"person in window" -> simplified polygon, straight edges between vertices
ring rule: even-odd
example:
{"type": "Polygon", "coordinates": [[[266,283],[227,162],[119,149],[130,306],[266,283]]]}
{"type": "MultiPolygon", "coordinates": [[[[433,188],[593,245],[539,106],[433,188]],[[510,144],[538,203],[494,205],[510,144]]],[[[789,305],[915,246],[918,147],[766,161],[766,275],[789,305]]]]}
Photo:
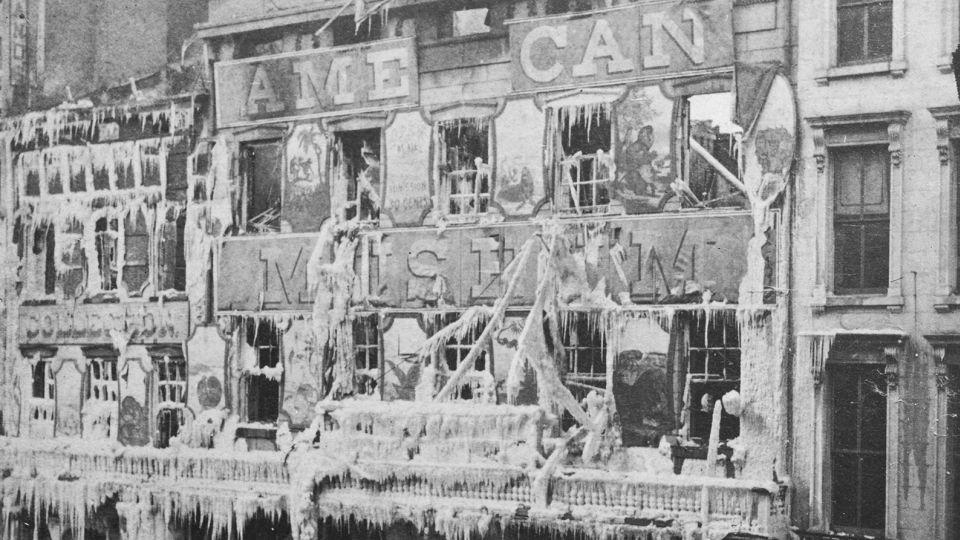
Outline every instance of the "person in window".
{"type": "Polygon", "coordinates": [[[380,202],[379,194],[380,190],[380,160],[378,155],[370,145],[364,140],[361,152],[365,167],[358,176],[358,190],[360,193],[361,219],[375,219],[378,217],[380,202]]]}

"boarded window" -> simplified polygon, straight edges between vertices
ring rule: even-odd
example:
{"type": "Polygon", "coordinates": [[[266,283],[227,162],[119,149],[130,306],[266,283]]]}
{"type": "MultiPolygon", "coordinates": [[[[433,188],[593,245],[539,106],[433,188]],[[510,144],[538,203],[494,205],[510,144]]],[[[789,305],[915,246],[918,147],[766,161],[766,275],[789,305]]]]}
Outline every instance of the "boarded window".
{"type": "Polygon", "coordinates": [[[834,209],[834,228],[835,290],[839,293],[885,293],[888,283],[889,249],[889,152],[882,146],[836,148],[832,153],[835,186],[834,209]]]}
{"type": "Polygon", "coordinates": [[[611,151],[612,141],[612,129],[610,107],[606,104],[597,104],[590,106],[574,106],[557,109],[552,114],[557,115],[553,121],[554,153],[554,178],[555,204],[559,210],[577,213],[606,212],[610,201],[609,191],[614,168],[611,151]]]}
{"type": "MultiPolygon", "coordinates": [[[[715,314],[710,317],[693,317],[688,321],[689,335],[687,381],[690,388],[685,406],[689,412],[686,421],[688,428],[688,437],[706,443],[710,437],[715,403],[727,393],[740,388],[740,355],[738,325],[732,313],[715,314]]],[[[739,436],[739,418],[724,410],[721,415],[719,430],[719,439],[726,442],[739,436]]]]}
{"type": "Polygon", "coordinates": [[[276,140],[245,143],[241,148],[241,158],[246,188],[247,229],[252,232],[267,232],[279,230],[281,206],[281,169],[282,163],[280,142],[276,140]]]}
{"type": "Polygon", "coordinates": [[[837,58],[840,65],[889,59],[892,51],[893,27],[892,22],[893,0],[837,0],[837,58]]]}
{"type": "Polygon", "coordinates": [[[830,366],[829,377],[832,418],[831,441],[830,445],[832,524],[835,529],[859,534],[882,535],[885,521],[886,451],[886,383],[882,364],[838,364],[830,366]]]}
{"type": "Polygon", "coordinates": [[[436,131],[438,151],[437,159],[441,193],[446,199],[442,205],[450,215],[473,215],[487,212],[490,200],[491,176],[489,149],[490,124],[488,120],[466,119],[458,119],[451,121],[437,123],[436,131]]]}
{"type": "Polygon", "coordinates": [[[95,242],[96,254],[98,261],[100,286],[102,290],[107,291],[115,290],[117,286],[118,263],[117,258],[117,244],[119,235],[117,218],[101,218],[96,221],[95,230],[95,242]]]}
{"type": "Polygon", "coordinates": [[[149,279],[150,236],[143,213],[135,211],[127,215],[124,228],[124,256],[123,281],[128,293],[133,296],[139,296],[149,279]]]}
{"type": "MultiPolygon", "coordinates": [[[[260,374],[246,376],[247,410],[247,420],[251,422],[259,422],[276,423],[279,413],[281,380],[276,380],[260,374]]],[[[246,338],[247,344],[253,347],[257,368],[276,368],[280,363],[280,350],[281,340],[279,332],[271,322],[263,322],[249,321],[246,328],[246,338]]]]}
{"type": "Polygon", "coordinates": [[[343,193],[342,187],[346,186],[346,218],[353,219],[360,208],[360,218],[364,220],[376,220],[379,216],[379,206],[376,202],[379,196],[381,171],[380,150],[381,130],[377,128],[336,132],[333,156],[333,169],[335,173],[335,181],[341,183],[341,189],[335,189],[334,192],[343,193]]]}

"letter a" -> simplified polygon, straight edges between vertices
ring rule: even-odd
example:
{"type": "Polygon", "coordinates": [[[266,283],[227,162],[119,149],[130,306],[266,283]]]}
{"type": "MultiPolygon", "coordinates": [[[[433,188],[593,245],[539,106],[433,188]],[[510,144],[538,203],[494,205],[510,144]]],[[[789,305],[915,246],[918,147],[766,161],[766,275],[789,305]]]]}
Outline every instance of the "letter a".
{"type": "Polygon", "coordinates": [[[283,106],[278,101],[271,82],[264,69],[262,64],[259,64],[255,72],[246,104],[248,114],[278,112],[282,110],[283,106]]]}
{"type": "Polygon", "coordinates": [[[595,76],[597,72],[596,60],[602,58],[609,58],[607,65],[607,72],[611,74],[633,71],[634,67],[633,62],[622,54],[620,47],[607,20],[598,18],[592,31],[581,63],[572,68],[572,74],[576,77],[595,76]]]}

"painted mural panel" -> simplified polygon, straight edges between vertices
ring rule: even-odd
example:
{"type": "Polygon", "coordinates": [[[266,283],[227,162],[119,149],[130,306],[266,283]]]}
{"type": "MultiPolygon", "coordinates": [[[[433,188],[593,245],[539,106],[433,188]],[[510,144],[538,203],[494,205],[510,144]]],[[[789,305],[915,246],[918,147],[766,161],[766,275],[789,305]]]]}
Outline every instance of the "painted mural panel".
{"type": "Polygon", "coordinates": [[[660,86],[638,86],[630,89],[624,99],[616,107],[616,153],[617,176],[615,189],[628,214],[637,214],[661,211],[673,192],[670,186],[676,175],[674,156],[671,147],[671,128],[675,101],[665,96],[660,86]]]}
{"type": "Polygon", "coordinates": [[[415,388],[420,379],[421,367],[418,354],[420,346],[427,337],[420,324],[418,316],[395,316],[386,321],[383,330],[383,351],[384,363],[383,400],[413,400],[415,396],[415,388]]]}
{"type": "Polygon", "coordinates": [[[217,63],[215,67],[215,82],[218,126],[226,127],[274,120],[321,116],[327,113],[416,104],[418,100],[417,57],[414,38],[399,38],[330,49],[317,49],[217,63]]]}
{"type": "Polygon", "coordinates": [[[418,225],[425,211],[431,207],[430,166],[429,160],[430,152],[431,128],[423,119],[418,111],[398,113],[393,122],[386,128],[386,179],[383,209],[389,216],[394,225],[418,225]]]}
{"type": "Polygon", "coordinates": [[[187,406],[198,415],[204,411],[225,407],[224,365],[226,349],[226,341],[220,337],[217,326],[202,326],[195,329],[192,337],[187,343],[187,351],[189,356],[188,369],[188,377],[187,406]]]}
{"type": "Polygon", "coordinates": [[[732,0],[713,0],[693,3],[680,1],[627,6],[594,11],[586,16],[581,13],[520,20],[509,25],[513,88],[518,91],[571,87],[606,82],[661,78],[733,65],[732,0]]]}
{"type": "Polygon", "coordinates": [[[283,364],[285,374],[284,381],[285,386],[283,394],[282,414],[288,418],[291,428],[306,428],[315,417],[314,406],[321,398],[322,362],[315,345],[314,333],[308,321],[291,321],[291,327],[284,333],[283,364]]]}
{"type": "Polygon", "coordinates": [[[330,215],[330,186],[327,174],[328,136],[315,124],[304,124],[296,127],[287,141],[285,158],[286,170],[283,189],[282,218],[294,232],[319,230],[322,221],[330,215]]]}
{"type": "Polygon", "coordinates": [[[509,100],[503,111],[495,120],[497,173],[495,199],[507,216],[524,216],[532,214],[537,205],[545,196],[543,177],[544,132],[545,126],[543,113],[532,100],[509,100]]]}

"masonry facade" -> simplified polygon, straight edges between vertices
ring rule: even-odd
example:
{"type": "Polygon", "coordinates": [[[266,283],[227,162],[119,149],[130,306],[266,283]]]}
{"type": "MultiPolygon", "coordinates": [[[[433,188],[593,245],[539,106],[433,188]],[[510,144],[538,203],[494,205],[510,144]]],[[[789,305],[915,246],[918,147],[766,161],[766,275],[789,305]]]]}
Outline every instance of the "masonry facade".
{"type": "Polygon", "coordinates": [[[793,478],[796,486],[794,510],[797,526],[817,531],[835,531],[892,538],[952,538],[957,536],[956,447],[955,359],[957,238],[955,131],[957,96],[948,56],[957,44],[957,3],[935,2],[924,6],[902,1],[852,2],[828,0],[797,4],[798,36],[797,88],[804,134],[797,186],[793,260],[810,262],[793,266],[791,288],[812,293],[795,296],[794,316],[797,345],[793,385],[794,413],[793,478]]]}
{"type": "MultiPolygon", "coordinates": [[[[132,537],[155,535],[321,537],[382,531],[401,536],[526,536],[563,532],[699,538],[741,534],[787,537],[791,512],[790,371],[787,288],[792,166],[797,134],[786,2],[427,2],[382,6],[275,3],[272,12],[239,0],[211,3],[208,22],[198,25],[213,95],[168,96],[130,108],[91,107],[52,140],[49,113],[11,123],[9,255],[22,269],[8,285],[8,356],[16,355],[17,416],[5,444],[4,512],[22,517],[17,533],[83,531],[102,521],[132,537]]],[[[848,226],[868,230],[860,213],[848,226]]]]}

